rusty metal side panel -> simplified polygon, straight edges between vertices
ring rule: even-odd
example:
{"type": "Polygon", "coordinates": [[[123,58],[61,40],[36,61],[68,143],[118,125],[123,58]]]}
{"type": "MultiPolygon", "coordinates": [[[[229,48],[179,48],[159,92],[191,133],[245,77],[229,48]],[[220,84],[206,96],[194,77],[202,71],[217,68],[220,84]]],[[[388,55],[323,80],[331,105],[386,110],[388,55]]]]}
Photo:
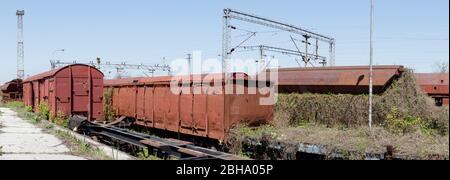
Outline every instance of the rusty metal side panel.
{"type": "Polygon", "coordinates": [[[421,85],[421,89],[427,94],[432,95],[444,95],[448,96],[449,94],[449,86],[447,85],[421,85]]]}
{"type": "Polygon", "coordinates": [[[23,101],[26,106],[33,106],[33,98],[32,93],[33,88],[31,84],[31,82],[28,82],[23,84],[23,101]]]}
{"type": "Polygon", "coordinates": [[[44,94],[43,92],[44,96],[44,99],[46,103],[50,106],[49,93],[49,79],[45,79],[44,84],[43,82],[44,94]]]}
{"type": "Polygon", "coordinates": [[[443,101],[443,105],[449,106],[449,98],[444,98],[443,101]]]}
{"type": "Polygon", "coordinates": [[[208,137],[215,139],[224,139],[225,134],[224,133],[224,109],[225,97],[221,92],[220,94],[221,87],[214,87],[216,88],[212,88],[208,89],[209,93],[207,101],[208,101],[207,112],[208,117],[207,128],[208,137]]]}
{"type": "Polygon", "coordinates": [[[171,91],[169,86],[165,86],[168,104],[168,111],[165,113],[167,113],[165,117],[165,125],[166,129],[170,131],[177,132],[179,131],[179,126],[180,120],[179,116],[180,98],[179,94],[175,94],[172,92],[171,91]]]}
{"type": "MultiPolygon", "coordinates": [[[[290,93],[294,92],[305,93],[343,93],[358,94],[367,93],[369,72],[369,67],[356,66],[352,67],[338,67],[316,68],[298,68],[278,69],[278,84],[280,93],[290,93]]],[[[382,93],[392,80],[400,75],[403,71],[403,67],[399,66],[375,66],[373,79],[374,89],[374,93],[382,93]]]]}
{"type": "Polygon", "coordinates": [[[424,92],[430,95],[440,95],[449,96],[449,74],[447,73],[417,73],[416,76],[417,83],[420,85],[424,92]]]}
{"type": "Polygon", "coordinates": [[[121,109],[120,102],[120,89],[119,87],[115,87],[113,88],[112,99],[112,107],[114,108],[115,112],[117,115],[121,115],[123,110],[121,109]]]}
{"type": "Polygon", "coordinates": [[[137,88],[136,108],[136,115],[137,119],[142,120],[146,119],[145,118],[145,93],[146,89],[145,86],[140,86],[138,87],[137,88]]]}
{"type": "Polygon", "coordinates": [[[119,103],[119,107],[121,115],[128,116],[126,117],[131,117],[135,118],[136,116],[136,87],[134,86],[127,86],[125,87],[120,87],[120,90],[118,98],[120,98],[119,103]]]}
{"type": "Polygon", "coordinates": [[[166,115],[169,108],[169,103],[167,99],[168,88],[167,88],[164,86],[157,86],[155,87],[154,96],[154,102],[155,106],[154,115],[154,128],[162,129],[166,129],[165,124],[166,115]]]}
{"type": "Polygon", "coordinates": [[[194,92],[193,113],[192,135],[202,136],[206,136],[207,134],[206,130],[207,122],[207,113],[208,101],[207,96],[208,95],[203,92],[202,91],[202,87],[197,85],[193,87],[194,92]]]}
{"type": "Polygon", "coordinates": [[[33,104],[34,108],[34,111],[37,112],[38,112],[38,106],[40,102],[39,95],[40,97],[39,92],[39,81],[33,81],[32,84],[33,82],[32,87],[33,85],[33,90],[34,106],[33,104]]]}
{"type": "MultiPolygon", "coordinates": [[[[193,116],[193,104],[194,98],[192,93],[181,93],[180,96],[180,132],[183,133],[188,134],[192,132],[193,116]]],[[[186,89],[184,92],[191,92],[192,87],[182,87],[186,89]]]]}
{"type": "Polygon", "coordinates": [[[47,103],[46,99],[45,96],[46,98],[45,85],[45,80],[39,80],[40,84],[39,82],[39,98],[41,103],[47,103]]]}
{"type": "Polygon", "coordinates": [[[154,87],[147,86],[145,89],[145,95],[144,99],[145,105],[144,114],[145,118],[145,122],[147,126],[151,127],[155,126],[153,125],[154,119],[154,106],[155,108],[154,101],[154,87]]]}
{"type": "Polygon", "coordinates": [[[22,94],[23,95],[22,98],[22,103],[26,106],[28,106],[29,100],[25,99],[29,97],[25,92],[27,92],[27,88],[28,88],[26,84],[29,84],[27,83],[23,83],[22,94]]]}

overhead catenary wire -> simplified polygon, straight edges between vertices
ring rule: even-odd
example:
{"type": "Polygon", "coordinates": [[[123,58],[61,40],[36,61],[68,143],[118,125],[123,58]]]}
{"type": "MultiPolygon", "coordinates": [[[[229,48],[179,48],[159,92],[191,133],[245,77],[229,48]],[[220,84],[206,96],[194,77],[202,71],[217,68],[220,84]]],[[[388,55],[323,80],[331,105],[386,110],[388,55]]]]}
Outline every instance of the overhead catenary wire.
{"type": "MultiPolygon", "coordinates": [[[[334,66],[335,52],[335,39],[303,28],[288,24],[272,20],[258,16],[229,9],[224,9],[223,23],[222,56],[222,69],[226,76],[229,69],[228,63],[231,58],[232,54],[240,47],[250,39],[258,34],[269,33],[269,37],[270,36],[284,35],[281,32],[287,33],[291,35],[295,34],[300,35],[304,37],[306,36],[321,42],[329,44],[329,60],[328,58],[319,63],[325,66],[327,65],[334,66]],[[250,24],[262,26],[265,28],[272,28],[273,31],[251,31],[237,27],[234,23],[235,21],[230,20],[236,20],[240,22],[250,23],[250,24]],[[250,35],[235,47],[231,47],[232,41],[232,32],[236,30],[246,32],[245,34],[241,34],[236,37],[240,37],[250,35]],[[252,32],[251,34],[248,32],[252,32]]],[[[316,54],[309,57],[318,57],[319,47],[318,43],[316,43],[316,54]]],[[[284,42],[269,42],[267,43],[258,43],[261,44],[269,45],[271,44],[286,43],[284,42]]],[[[308,53],[306,51],[305,55],[308,57],[308,53]]],[[[310,64],[307,60],[305,64],[310,64]]]]}

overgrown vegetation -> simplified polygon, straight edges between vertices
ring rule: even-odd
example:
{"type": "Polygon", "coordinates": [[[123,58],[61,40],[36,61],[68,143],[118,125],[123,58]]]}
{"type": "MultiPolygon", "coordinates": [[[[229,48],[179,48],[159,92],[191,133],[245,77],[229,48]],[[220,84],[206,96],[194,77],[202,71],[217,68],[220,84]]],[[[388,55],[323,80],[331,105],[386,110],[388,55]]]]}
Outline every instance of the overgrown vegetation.
{"type": "Polygon", "coordinates": [[[17,101],[12,101],[14,102],[10,102],[6,103],[6,107],[11,108],[23,108],[24,106],[25,105],[21,102],[17,101]]]}
{"type": "Polygon", "coordinates": [[[115,110],[112,105],[112,100],[113,90],[114,89],[110,88],[105,91],[104,90],[103,99],[103,111],[104,117],[106,121],[111,121],[115,120],[116,114],[115,115],[115,110]]]}
{"type": "Polygon", "coordinates": [[[56,125],[61,126],[65,128],[67,128],[68,127],[69,119],[65,116],[63,112],[59,112],[55,115],[51,115],[50,118],[50,120],[56,124],[56,125]]]}
{"type": "MultiPolygon", "coordinates": [[[[274,118],[272,122],[265,126],[254,128],[243,125],[238,125],[231,132],[226,142],[227,146],[236,154],[243,154],[242,150],[243,142],[249,137],[257,141],[275,143],[283,142],[287,144],[298,143],[315,143],[328,146],[332,149],[353,150],[362,154],[369,152],[385,151],[386,145],[394,145],[398,153],[410,155],[416,155],[426,159],[430,154],[448,157],[449,107],[436,107],[433,100],[423,93],[416,83],[415,77],[412,71],[408,70],[382,94],[374,96],[373,122],[375,127],[371,130],[367,129],[368,103],[368,95],[332,94],[280,94],[278,101],[274,108],[274,118]]],[[[285,151],[285,155],[293,152],[285,151]]]]}
{"type": "MultiPolygon", "coordinates": [[[[385,127],[396,132],[407,132],[411,130],[411,125],[415,126],[419,129],[425,129],[428,131],[434,131],[441,135],[447,135],[449,126],[448,107],[435,107],[433,100],[423,93],[417,85],[412,71],[406,71],[399,80],[394,82],[385,93],[374,97],[373,121],[375,125],[385,127]],[[409,122],[409,121],[419,120],[412,124],[401,126],[400,122],[409,122]]],[[[368,106],[368,95],[332,94],[281,94],[275,108],[275,115],[273,124],[278,127],[286,127],[299,126],[303,124],[308,124],[325,125],[328,127],[338,127],[351,128],[367,126],[368,106]]]]}
{"type": "Polygon", "coordinates": [[[51,118],[50,113],[50,109],[47,103],[46,102],[42,102],[38,104],[37,110],[37,114],[43,119],[49,119],[51,118]]]}

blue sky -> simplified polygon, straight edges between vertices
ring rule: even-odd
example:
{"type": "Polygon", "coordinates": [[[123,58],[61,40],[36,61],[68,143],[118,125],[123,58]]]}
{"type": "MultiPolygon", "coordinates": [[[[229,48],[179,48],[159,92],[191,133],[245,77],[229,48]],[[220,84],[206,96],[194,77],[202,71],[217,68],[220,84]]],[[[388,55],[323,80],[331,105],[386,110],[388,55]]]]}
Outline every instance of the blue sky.
{"type": "MultiPolygon", "coordinates": [[[[15,11],[23,8],[26,12],[24,19],[25,35],[25,75],[32,75],[50,69],[49,60],[54,50],[64,48],[68,51],[56,53],[57,59],[87,61],[100,57],[106,61],[153,64],[162,62],[162,56],[167,59],[182,58],[196,49],[204,52],[205,58],[214,57],[221,53],[222,27],[222,9],[230,8],[255,14],[307,28],[336,38],[336,65],[363,65],[368,63],[369,7],[369,0],[248,0],[209,1],[203,0],[188,1],[174,0],[155,1],[143,0],[116,1],[110,0],[74,0],[70,1],[54,0],[0,0],[0,7],[0,75],[0,84],[16,77],[16,20],[15,11]]],[[[409,66],[419,72],[433,72],[433,64],[440,61],[448,61],[449,10],[449,0],[376,0],[375,64],[392,64],[409,66]]],[[[280,64],[289,66],[294,64],[280,64]]]]}

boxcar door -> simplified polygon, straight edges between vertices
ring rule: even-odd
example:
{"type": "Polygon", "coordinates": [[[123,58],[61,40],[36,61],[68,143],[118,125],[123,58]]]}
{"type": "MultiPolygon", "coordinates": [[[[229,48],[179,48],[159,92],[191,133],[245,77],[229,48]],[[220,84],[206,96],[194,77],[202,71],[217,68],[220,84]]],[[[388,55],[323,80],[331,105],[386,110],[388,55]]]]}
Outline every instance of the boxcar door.
{"type": "Polygon", "coordinates": [[[66,77],[57,77],[55,82],[56,86],[56,110],[57,112],[61,112],[68,116],[70,116],[71,102],[71,95],[70,78],[66,77]]]}
{"type": "MultiPolygon", "coordinates": [[[[90,85],[88,81],[89,80],[87,76],[86,77],[82,77],[78,76],[79,77],[73,77],[73,113],[77,113],[80,114],[80,113],[88,117],[87,113],[89,109],[89,98],[90,91],[89,93],[90,86],[89,88],[90,85]]],[[[73,72],[72,76],[75,76],[74,72],[73,72]]]]}

